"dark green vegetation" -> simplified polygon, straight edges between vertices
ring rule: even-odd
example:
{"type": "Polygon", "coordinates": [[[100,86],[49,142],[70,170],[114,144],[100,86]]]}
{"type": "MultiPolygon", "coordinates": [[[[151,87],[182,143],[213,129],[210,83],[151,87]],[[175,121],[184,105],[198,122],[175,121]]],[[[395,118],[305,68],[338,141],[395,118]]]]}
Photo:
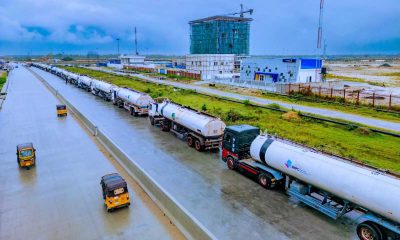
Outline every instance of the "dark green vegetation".
{"type": "Polygon", "coordinates": [[[2,72],[2,74],[0,71],[0,90],[1,90],[6,81],[7,75],[7,73],[6,72],[2,72]]]}
{"type": "Polygon", "coordinates": [[[400,139],[389,136],[371,132],[363,128],[339,126],[339,125],[306,118],[295,119],[291,118],[282,119],[282,113],[248,105],[221,100],[213,97],[205,96],[189,90],[174,89],[173,87],[164,85],[159,85],[134,78],[124,77],[87,69],[80,68],[66,67],[67,70],[86,75],[99,79],[104,80],[119,86],[126,86],[140,91],[149,93],[153,97],[166,97],[178,103],[200,110],[206,111],[211,114],[219,117],[225,121],[227,125],[247,123],[259,127],[263,130],[267,128],[269,133],[276,134],[281,137],[321,150],[346,157],[353,158],[376,167],[386,169],[400,173],[400,139]]]}

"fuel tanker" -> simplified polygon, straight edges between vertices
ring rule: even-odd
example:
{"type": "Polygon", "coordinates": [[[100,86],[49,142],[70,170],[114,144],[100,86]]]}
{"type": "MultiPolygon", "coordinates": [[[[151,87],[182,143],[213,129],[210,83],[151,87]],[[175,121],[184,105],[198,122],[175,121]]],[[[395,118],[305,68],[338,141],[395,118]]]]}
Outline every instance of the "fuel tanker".
{"type": "Polygon", "coordinates": [[[118,87],[106,82],[97,80],[93,80],[92,85],[92,93],[102,98],[107,101],[109,101],[112,99],[112,95],[113,89],[117,89],[118,87]]]}
{"type": "Polygon", "coordinates": [[[113,91],[113,101],[114,105],[125,108],[127,110],[131,113],[131,115],[137,116],[142,115],[147,115],[148,113],[148,109],[150,104],[154,102],[154,101],[148,94],[137,91],[132,89],[126,88],[114,88],[113,91]]]}
{"type": "Polygon", "coordinates": [[[92,86],[92,82],[95,80],[87,76],[80,76],[78,79],[77,87],[78,86],[80,88],[84,89],[88,91],[91,91],[92,86]]]}
{"type": "Polygon", "coordinates": [[[202,112],[177,104],[163,98],[161,101],[155,102],[150,105],[149,116],[152,125],[159,125],[163,131],[171,131],[181,138],[186,139],[188,146],[193,147],[199,151],[205,150],[218,149],[226,126],[222,120],[218,118],[202,112]]]}
{"type": "Polygon", "coordinates": [[[259,135],[259,129],[248,125],[228,126],[225,132],[222,153],[222,157],[230,169],[236,169],[251,175],[264,187],[269,189],[283,185],[288,194],[303,203],[331,217],[336,219],[353,210],[357,210],[362,213],[358,220],[357,234],[362,239],[385,239],[389,236],[399,237],[400,231],[400,178],[354,161],[349,160],[326,154],[283,139],[273,138],[267,135],[259,135]]]}

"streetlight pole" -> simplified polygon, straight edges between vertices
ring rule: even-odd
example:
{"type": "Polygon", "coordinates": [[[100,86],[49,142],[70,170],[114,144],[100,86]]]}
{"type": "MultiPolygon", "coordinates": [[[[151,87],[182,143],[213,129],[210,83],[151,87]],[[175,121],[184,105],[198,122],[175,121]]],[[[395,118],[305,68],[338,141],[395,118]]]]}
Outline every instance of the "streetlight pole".
{"type": "Polygon", "coordinates": [[[118,55],[119,56],[120,55],[119,44],[120,38],[116,38],[117,43],[118,55]]]}

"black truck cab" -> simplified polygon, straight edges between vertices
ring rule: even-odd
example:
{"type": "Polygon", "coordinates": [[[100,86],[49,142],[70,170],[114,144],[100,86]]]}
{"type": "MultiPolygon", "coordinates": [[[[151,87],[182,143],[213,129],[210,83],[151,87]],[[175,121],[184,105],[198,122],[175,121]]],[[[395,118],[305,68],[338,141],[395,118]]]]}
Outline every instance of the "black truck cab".
{"type": "Polygon", "coordinates": [[[260,129],[256,127],[248,125],[242,124],[244,125],[239,125],[229,126],[225,128],[223,140],[222,145],[222,160],[226,162],[229,158],[233,158],[235,160],[240,160],[245,158],[249,158],[250,146],[252,142],[260,133],[260,129]]]}

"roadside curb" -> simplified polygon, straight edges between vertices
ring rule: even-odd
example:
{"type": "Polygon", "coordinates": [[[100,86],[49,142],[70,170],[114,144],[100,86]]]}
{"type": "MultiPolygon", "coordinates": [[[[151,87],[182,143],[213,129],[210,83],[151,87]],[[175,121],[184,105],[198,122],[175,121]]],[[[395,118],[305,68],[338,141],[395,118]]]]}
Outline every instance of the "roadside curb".
{"type": "Polygon", "coordinates": [[[5,83],[0,91],[0,112],[1,110],[4,102],[5,102],[7,94],[9,83],[10,82],[9,79],[9,75],[10,71],[7,75],[6,79],[6,83],[5,83]]]}
{"type": "Polygon", "coordinates": [[[78,119],[82,121],[87,128],[99,141],[115,158],[130,175],[145,191],[157,205],[172,221],[187,239],[218,239],[209,231],[186,209],[172,196],[163,188],[142,168],[129,158],[129,156],[121,149],[117,145],[105,132],[97,127],[96,124],[89,120],[66,99],[42,77],[31,69],[25,68],[31,73],[40,81],[44,84],[47,89],[58,99],[63,103],[67,105],[69,109],[78,119]]]}

